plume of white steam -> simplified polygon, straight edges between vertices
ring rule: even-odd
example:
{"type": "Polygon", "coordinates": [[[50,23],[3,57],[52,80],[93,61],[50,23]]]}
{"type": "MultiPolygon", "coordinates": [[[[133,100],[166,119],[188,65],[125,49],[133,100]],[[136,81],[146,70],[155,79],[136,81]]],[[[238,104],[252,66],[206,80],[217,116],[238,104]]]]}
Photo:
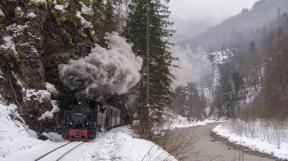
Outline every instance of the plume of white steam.
{"type": "Polygon", "coordinates": [[[175,78],[173,82],[172,87],[174,89],[179,86],[185,86],[188,82],[200,83],[208,77],[211,76],[212,70],[212,64],[210,60],[208,59],[207,55],[203,50],[199,48],[197,52],[192,51],[188,46],[181,48],[178,46],[174,46],[176,47],[172,48],[172,52],[173,56],[179,59],[179,60],[174,63],[179,67],[177,68],[172,68],[171,71],[175,78]]]}
{"type": "Polygon", "coordinates": [[[126,41],[126,40],[118,35],[118,33],[107,33],[106,38],[110,43],[110,49],[106,49],[99,46],[95,47],[89,55],[85,57],[78,60],[70,60],[67,64],[63,64],[59,66],[59,70],[60,80],[67,86],[71,89],[80,92],[85,92],[89,97],[94,98],[100,99],[105,96],[115,94],[119,95],[127,93],[129,89],[136,85],[140,78],[141,77],[139,72],[141,69],[143,61],[141,57],[137,57],[133,52],[130,45],[126,41]]]}

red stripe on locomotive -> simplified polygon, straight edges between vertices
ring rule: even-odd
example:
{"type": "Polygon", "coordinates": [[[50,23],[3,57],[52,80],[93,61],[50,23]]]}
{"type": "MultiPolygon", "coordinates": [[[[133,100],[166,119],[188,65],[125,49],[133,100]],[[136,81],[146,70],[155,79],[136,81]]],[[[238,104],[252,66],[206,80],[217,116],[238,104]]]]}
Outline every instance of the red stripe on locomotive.
{"type": "Polygon", "coordinates": [[[69,129],[69,141],[82,141],[86,142],[89,141],[88,138],[88,130],[86,129],[69,129]]]}

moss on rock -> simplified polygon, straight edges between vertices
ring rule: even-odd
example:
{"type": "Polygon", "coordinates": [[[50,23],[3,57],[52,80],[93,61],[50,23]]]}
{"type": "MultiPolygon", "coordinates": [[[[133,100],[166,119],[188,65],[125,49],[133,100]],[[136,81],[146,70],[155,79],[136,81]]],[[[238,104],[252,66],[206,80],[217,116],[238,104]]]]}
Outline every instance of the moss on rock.
{"type": "Polygon", "coordinates": [[[46,10],[48,8],[47,3],[47,1],[45,0],[30,0],[29,3],[29,5],[34,6],[38,8],[40,8],[46,10]]]}
{"type": "Polygon", "coordinates": [[[23,17],[24,13],[21,8],[21,6],[20,8],[19,6],[15,8],[14,13],[16,18],[18,18],[23,17]]]}
{"type": "Polygon", "coordinates": [[[78,32],[78,33],[81,37],[86,38],[88,37],[88,35],[81,31],[78,32]]]}
{"type": "Polygon", "coordinates": [[[82,2],[87,6],[91,6],[92,5],[92,1],[90,0],[79,0],[82,2]]]}
{"type": "Polygon", "coordinates": [[[69,45],[73,45],[73,39],[71,35],[70,36],[70,32],[69,34],[66,30],[63,30],[63,33],[67,41],[68,41],[69,45]]]}

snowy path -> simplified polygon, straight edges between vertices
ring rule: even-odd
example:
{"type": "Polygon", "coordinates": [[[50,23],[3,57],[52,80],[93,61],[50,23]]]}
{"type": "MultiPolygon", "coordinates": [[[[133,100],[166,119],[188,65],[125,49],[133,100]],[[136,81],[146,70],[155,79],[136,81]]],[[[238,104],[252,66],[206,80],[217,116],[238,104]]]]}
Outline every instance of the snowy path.
{"type": "Polygon", "coordinates": [[[38,144],[33,146],[29,149],[24,150],[14,153],[7,157],[3,158],[3,161],[152,161],[150,160],[159,161],[177,161],[177,160],[161,148],[153,143],[149,141],[137,138],[135,133],[130,129],[126,127],[121,127],[113,129],[108,132],[103,134],[99,134],[95,140],[87,143],[77,142],[67,143],[69,142],[59,142],[57,143],[49,141],[44,141],[38,144]],[[153,155],[148,155],[150,151],[153,155]],[[52,151],[52,153],[46,154],[52,151]],[[71,148],[73,150],[70,152],[71,148]],[[55,149],[58,150],[53,151],[55,149]],[[46,155],[43,157],[41,156],[46,155]]]}
{"type": "Polygon", "coordinates": [[[167,144],[175,145],[175,140],[185,140],[189,140],[192,142],[186,145],[182,150],[184,155],[187,155],[180,161],[274,161],[271,159],[265,158],[250,154],[234,149],[222,142],[217,141],[213,139],[210,135],[210,130],[214,128],[218,124],[209,124],[209,125],[190,128],[177,129],[173,130],[169,140],[167,144]]]}

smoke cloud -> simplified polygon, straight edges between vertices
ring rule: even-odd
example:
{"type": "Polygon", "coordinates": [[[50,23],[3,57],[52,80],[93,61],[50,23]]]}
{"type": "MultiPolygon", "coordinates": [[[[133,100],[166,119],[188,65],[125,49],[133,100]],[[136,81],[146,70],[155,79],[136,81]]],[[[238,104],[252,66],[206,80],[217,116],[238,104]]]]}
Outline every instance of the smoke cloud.
{"type": "Polygon", "coordinates": [[[76,90],[78,92],[84,93],[88,95],[88,97],[100,99],[106,96],[115,94],[119,95],[127,93],[133,86],[135,86],[140,79],[141,76],[139,72],[141,70],[143,61],[141,57],[136,57],[131,48],[131,45],[127,43],[125,39],[121,37],[116,33],[112,33],[110,34],[106,34],[106,38],[110,43],[110,49],[106,49],[99,46],[95,47],[89,55],[85,57],[78,60],[71,60],[66,64],[59,65],[59,70],[60,80],[68,87],[72,90],[76,90]]]}
{"type": "Polygon", "coordinates": [[[175,46],[172,50],[172,52],[173,56],[179,59],[179,60],[174,63],[179,67],[177,68],[172,68],[171,71],[175,78],[173,82],[172,87],[174,89],[179,86],[183,86],[187,85],[187,83],[191,82],[199,84],[203,83],[203,81],[208,81],[207,77],[211,76],[212,74],[212,69],[213,69],[211,61],[208,59],[207,54],[205,51],[200,48],[196,51],[197,52],[191,50],[189,46],[184,47],[180,48],[179,46],[175,46]]]}

